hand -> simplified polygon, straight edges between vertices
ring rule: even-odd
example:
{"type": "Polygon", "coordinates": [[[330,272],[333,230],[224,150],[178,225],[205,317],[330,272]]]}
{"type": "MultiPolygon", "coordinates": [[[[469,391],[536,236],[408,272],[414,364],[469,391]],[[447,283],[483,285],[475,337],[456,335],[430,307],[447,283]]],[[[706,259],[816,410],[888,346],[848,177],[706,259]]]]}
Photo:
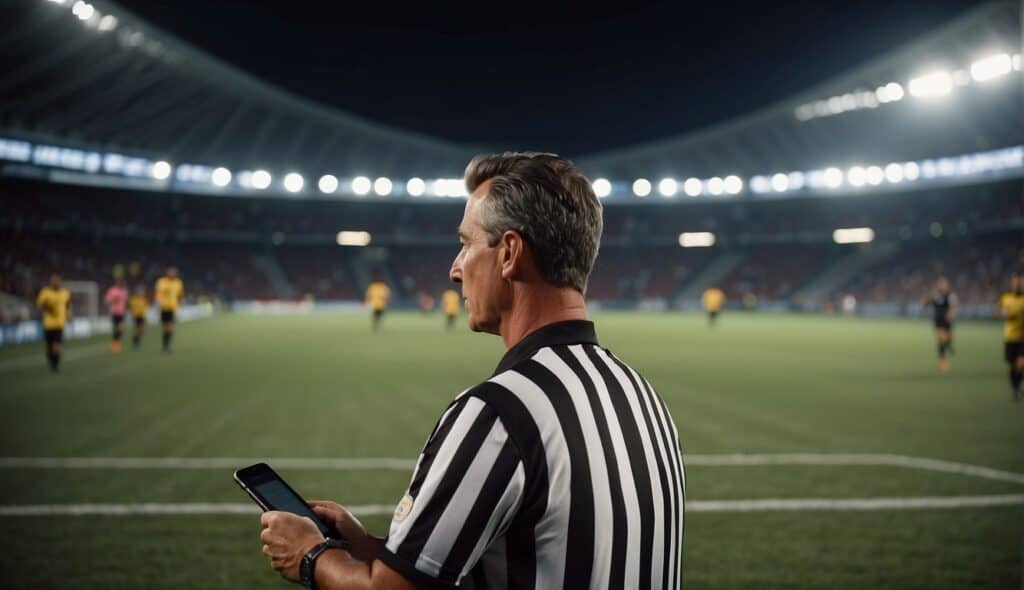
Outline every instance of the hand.
{"type": "Polygon", "coordinates": [[[342,535],[349,544],[349,552],[355,558],[368,563],[375,559],[379,546],[379,540],[369,535],[360,521],[345,508],[335,502],[314,500],[308,502],[316,515],[326,524],[342,535]]]}
{"type": "Polygon", "coordinates": [[[272,568],[285,578],[292,581],[298,581],[300,576],[300,564],[303,557],[309,550],[325,539],[311,519],[290,513],[278,511],[267,511],[260,516],[263,529],[259,537],[263,544],[262,551],[269,559],[272,568]]]}

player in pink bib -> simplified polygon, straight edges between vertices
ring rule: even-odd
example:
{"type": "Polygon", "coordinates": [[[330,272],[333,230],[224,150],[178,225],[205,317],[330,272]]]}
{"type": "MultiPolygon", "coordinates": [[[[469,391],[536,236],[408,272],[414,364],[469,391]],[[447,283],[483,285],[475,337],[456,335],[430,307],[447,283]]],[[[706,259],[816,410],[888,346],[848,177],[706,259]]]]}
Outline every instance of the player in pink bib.
{"type": "Polygon", "coordinates": [[[121,351],[121,345],[122,327],[126,310],[128,295],[126,287],[123,279],[119,279],[106,291],[105,300],[111,317],[112,325],[112,331],[111,350],[116,353],[121,351]]]}

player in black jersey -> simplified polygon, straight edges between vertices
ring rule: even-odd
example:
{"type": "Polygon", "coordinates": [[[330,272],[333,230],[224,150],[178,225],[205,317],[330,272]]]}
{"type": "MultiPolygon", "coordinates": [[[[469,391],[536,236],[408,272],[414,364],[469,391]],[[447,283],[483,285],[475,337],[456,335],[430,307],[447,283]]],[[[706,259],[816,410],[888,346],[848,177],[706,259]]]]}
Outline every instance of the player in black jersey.
{"type": "Polygon", "coordinates": [[[933,309],[933,320],[938,348],[939,366],[940,371],[947,371],[950,367],[949,357],[954,353],[953,344],[953,324],[958,304],[957,294],[951,292],[948,280],[944,277],[940,277],[936,282],[935,288],[927,304],[933,309]]]}

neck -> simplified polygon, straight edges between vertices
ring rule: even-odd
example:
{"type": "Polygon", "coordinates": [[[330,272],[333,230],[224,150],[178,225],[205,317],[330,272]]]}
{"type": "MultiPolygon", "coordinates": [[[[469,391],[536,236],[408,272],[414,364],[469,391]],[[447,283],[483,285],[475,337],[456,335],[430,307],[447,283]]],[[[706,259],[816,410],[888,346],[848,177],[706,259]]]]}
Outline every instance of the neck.
{"type": "Polygon", "coordinates": [[[543,284],[513,283],[512,306],[502,314],[499,332],[507,349],[513,347],[527,335],[546,325],[562,321],[587,319],[584,296],[574,289],[565,287],[561,288],[543,284]]]}

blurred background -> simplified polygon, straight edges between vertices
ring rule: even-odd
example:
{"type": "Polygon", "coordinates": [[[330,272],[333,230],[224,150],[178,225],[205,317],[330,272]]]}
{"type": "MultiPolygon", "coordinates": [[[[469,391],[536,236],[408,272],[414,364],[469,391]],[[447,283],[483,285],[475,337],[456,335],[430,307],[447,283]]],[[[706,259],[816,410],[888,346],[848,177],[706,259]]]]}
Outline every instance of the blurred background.
{"type": "MultiPolygon", "coordinates": [[[[455,232],[466,200],[461,171],[476,153],[512,150],[556,151],[582,167],[604,205],[604,238],[586,296],[604,342],[648,373],[674,412],[691,466],[686,567],[692,587],[1018,587],[1022,579],[1024,425],[1008,391],[997,300],[1024,265],[1024,77],[1021,70],[1021,6],[1016,2],[803,3],[703,6],[663,3],[618,5],[334,6],[248,2],[4,0],[0,33],[0,427],[0,474],[12,482],[0,500],[15,533],[0,557],[5,587],[41,586],[33,557],[58,540],[55,517],[94,547],[69,549],[41,585],[69,578],[86,587],[282,585],[261,562],[246,505],[223,473],[245,459],[394,457],[412,460],[447,398],[488,374],[502,352],[496,341],[443,330],[438,306],[458,244],[455,232]],[[172,264],[180,270],[186,294],[173,358],[107,353],[109,319],[102,293],[118,278],[147,291],[172,264]],[[58,272],[73,295],[60,379],[45,376],[36,294],[58,272]],[[715,501],[946,497],[998,498],[956,501],[940,509],[882,508],[858,515],[853,508],[716,509],[715,501]],[[937,373],[928,301],[940,276],[959,298],[956,356],[949,374],[937,373]],[[390,286],[389,317],[375,340],[362,299],[374,277],[390,286]],[[700,311],[711,287],[726,295],[721,325],[709,329],[700,311]],[[101,554],[131,556],[149,565],[124,568],[101,554]],[[228,563],[214,581],[195,569],[228,563]],[[176,514],[208,514],[201,525],[183,523],[176,514]]],[[[292,467],[309,496],[354,500],[381,534],[407,472],[347,471],[345,467],[292,467]]]]}

